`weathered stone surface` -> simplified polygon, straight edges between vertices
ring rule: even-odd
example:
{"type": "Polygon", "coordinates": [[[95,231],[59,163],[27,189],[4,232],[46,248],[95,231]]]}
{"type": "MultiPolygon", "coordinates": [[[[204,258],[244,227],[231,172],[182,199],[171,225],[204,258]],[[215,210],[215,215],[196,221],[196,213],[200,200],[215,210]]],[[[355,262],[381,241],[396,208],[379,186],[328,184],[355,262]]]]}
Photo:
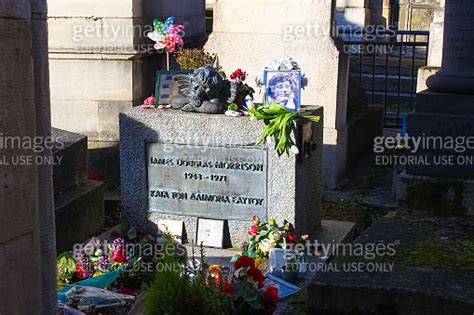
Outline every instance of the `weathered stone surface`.
{"type": "MultiPolygon", "coordinates": [[[[0,230],[0,267],[4,272],[0,286],[0,312],[5,314],[22,312],[27,313],[34,313],[41,304],[41,271],[38,190],[38,171],[36,165],[25,166],[1,165],[0,188],[1,211],[0,230]]],[[[0,111],[0,129],[4,136],[36,137],[35,123],[34,84],[33,61],[31,57],[32,34],[30,22],[25,20],[16,20],[15,17],[31,18],[29,1],[21,1],[11,5],[11,2],[0,1],[1,12],[0,25],[0,43],[2,50],[0,57],[0,98],[1,102],[0,111]],[[17,108],[19,103],[22,104],[21,109],[17,108]],[[13,17],[6,20],[3,16],[13,17]]],[[[33,155],[31,151],[13,147],[9,148],[1,147],[0,154],[11,161],[12,157],[23,155],[33,155]]]]}
{"type": "Polygon", "coordinates": [[[104,222],[104,187],[102,182],[88,180],[78,185],[76,188],[65,191],[61,194],[55,196],[56,238],[56,246],[59,253],[71,249],[75,243],[80,243],[102,230],[104,222]]]}
{"type": "MultiPolygon", "coordinates": [[[[468,143],[469,138],[474,137],[474,115],[469,113],[463,114],[457,114],[430,112],[420,112],[416,111],[407,115],[407,132],[410,137],[416,137],[420,143],[419,148],[409,156],[418,159],[413,162],[407,164],[406,171],[412,174],[468,178],[474,176],[474,151],[471,144],[468,143]],[[452,146],[448,144],[452,141],[452,146]]],[[[451,101],[450,108],[456,108],[455,104],[451,101]]],[[[436,95],[430,95],[431,98],[436,98],[436,95]]],[[[458,105],[463,108],[462,102],[458,105]]]]}
{"type": "Polygon", "coordinates": [[[356,117],[348,123],[347,134],[347,165],[348,169],[354,168],[361,159],[373,150],[374,138],[382,135],[383,129],[383,107],[373,108],[372,106],[370,109],[362,110],[360,114],[355,113],[356,117]]]}
{"type": "Polygon", "coordinates": [[[444,31],[443,40],[442,67],[438,73],[427,80],[427,84],[430,90],[447,93],[470,94],[474,94],[474,48],[472,44],[474,41],[474,33],[471,28],[474,23],[474,16],[470,13],[474,8],[474,1],[470,0],[469,1],[457,2],[447,1],[445,9],[444,31]]]}
{"type": "Polygon", "coordinates": [[[404,258],[411,250],[414,243],[420,241],[436,242],[441,237],[451,237],[464,228],[464,238],[472,238],[472,223],[457,223],[450,219],[443,220],[414,218],[410,220],[392,219],[383,218],[376,222],[352,243],[367,246],[395,244],[395,256],[377,256],[373,259],[369,259],[355,255],[340,256],[329,262],[333,266],[333,270],[318,273],[308,288],[306,306],[314,312],[333,313],[400,314],[470,314],[474,306],[474,278],[472,273],[458,271],[453,268],[439,268],[428,266],[404,266],[404,258]],[[367,266],[372,263],[394,264],[391,271],[374,271],[370,272],[367,266]],[[349,264],[363,264],[362,271],[358,272],[344,270],[343,266],[349,264]],[[452,229],[452,225],[458,228],[452,229]]]}
{"type": "Polygon", "coordinates": [[[55,140],[56,144],[56,148],[52,153],[59,163],[53,167],[53,180],[54,192],[57,194],[86,180],[88,175],[87,172],[87,137],[62,130],[54,128],[52,130],[52,136],[55,140]]]}
{"type": "MultiPolygon", "coordinates": [[[[340,178],[337,174],[343,175],[346,167],[345,155],[337,153],[345,151],[346,148],[334,150],[329,147],[341,147],[345,145],[344,137],[333,135],[343,132],[346,123],[348,76],[348,56],[343,51],[341,39],[331,37],[333,31],[332,14],[335,9],[332,1],[246,0],[219,0],[214,3],[214,19],[213,30],[205,46],[206,50],[218,54],[220,64],[227,73],[231,73],[238,68],[244,69],[252,79],[262,73],[264,67],[270,60],[290,56],[297,61],[309,79],[309,86],[302,91],[302,104],[316,104],[324,107],[324,127],[329,131],[324,133],[325,186],[333,187],[340,178]],[[262,16],[273,23],[261,23],[262,16]],[[241,62],[245,60],[253,60],[244,67],[241,62]],[[246,43],[241,45],[235,45],[235,43],[246,43]]],[[[256,88],[255,99],[261,99],[263,89],[256,88]]],[[[249,85],[255,86],[251,79],[249,85]]]]}
{"type": "Polygon", "coordinates": [[[441,216],[460,215],[474,215],[474,181],[470,179],[455,179],[439,177],[413,175],[403,171],[396,179],[397,203],[397,207],[399,211],[410,212],[415,212],[424,214],[441,216]]]}
{"type": "Polygon", "coordinates": [[[50,56],[51,74],[51,94],[52,122],[53,126],[59,128],[86,135],[90,141],[118,141],[118,113],[142,103],[143,99],[151,95],[154,89],[154,83],[155,71],[159,68],[157,59],[153,57],[137,58],[130,60],[122,56],[116,55],[103,60],[93,58],[77,59],[72,55],[60,57],[54,54],[50,56]],[[62,75],[67,72],[67,76],[62,75]]]}
{"type": "MultiPolygon", "coordinates": [[[[175,215],[164,215],[154,212],[148,216],[148,196],[146,167],[146,142],[158,142],[220,146],[254,146],[264,127],[263,123],[250,120],[248,117],[236,118],[223,115],[210,115],[177,111],[145,110],[141,106],[120,114],[120,140],[122,199],[124,214],[139,229],[154,228],[152,223],[159,219],[171,219],[184,220],[188,236],[194,238],[196,229],[196,217],[183,217],[175,215]]],[[[268,171],[267,210],[268,216],[273,216],[279,221],[286,219],[294,224],[298,231],[313,231],[320,225],[321,187],[322,182],[321,163],[322,147],[321,143],[322,131],[321,124],[313,124],[313,142],[316,146],[309,159],[299,162],[294,155],[278,157],[271,142],[268,145],[268,171]]],[[[250,221],[230,220],[229,225],[230,235],[233,244],[240,242],[245,233],[244,228],[250,221]]],[[[307,107],[315,113],[322,116],[322,109],[318,107],[307,107]]]]}

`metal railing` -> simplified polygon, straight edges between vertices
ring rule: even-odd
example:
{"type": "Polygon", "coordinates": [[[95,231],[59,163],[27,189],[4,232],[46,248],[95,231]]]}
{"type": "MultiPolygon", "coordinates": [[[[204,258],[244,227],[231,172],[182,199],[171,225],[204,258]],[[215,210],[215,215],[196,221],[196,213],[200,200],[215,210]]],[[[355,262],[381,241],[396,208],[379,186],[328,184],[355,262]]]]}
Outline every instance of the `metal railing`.
{"type": "Polygon", "coordinates": [[[413,111],[415,101],[417,76],[418,68],[427,65],[429,38],[429,31],[372,30],[348,31],[343,29],[338,32],[340,38],[344,39],[344,47],[350,55],[350,75],[353,80],[358,78],[362,87],[366,92],[373,105],[379,104],[384,106],[384,126],[400,128],[407,112],[413,111]]]}

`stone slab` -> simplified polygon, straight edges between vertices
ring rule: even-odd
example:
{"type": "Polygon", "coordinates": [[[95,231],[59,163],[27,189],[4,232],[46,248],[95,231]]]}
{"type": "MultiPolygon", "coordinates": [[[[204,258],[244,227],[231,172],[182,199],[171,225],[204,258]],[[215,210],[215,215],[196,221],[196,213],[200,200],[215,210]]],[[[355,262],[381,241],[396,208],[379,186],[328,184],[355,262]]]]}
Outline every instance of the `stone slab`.
{"type": "Polygon", "coordinates": [[[71,249],[74,244],[83,242],[103,229],[104,219],[104,187],[102,182],[87,180],[76,187],[56,196],[55,197],[56,239],[56,247],[58,253],[71,249]]]}
{"type": "MultiPolygon", "coordinates": [[[[223,115],[210,115],[177,111],[147,110],[140,106],[120,114],[120,141],[122,200],[124,216],[140,229],[153,228],[153,223],[160,219],[184,220],[188,236],[194,236],[196,229],[196,217],[148,213],[148,196],[146,166],[146,143],[151,142],[222,146],[254,146],[264,127],[264,123],[254,121],[247,117],[236,118],[223,115]]],[[[313,231],[320,226],[320,216],[322,180],[322,125],[313,123],[313,137],[312,142],[317,145],[309,158],[301,162],[292,155],[278,157],[271,141],[266,148],[268,155],[268,180],[267,201],[268,216],[273,216],[279,221],[287,220],[293,223],[298,231],[313,231]]],[[[245,233],[243,229],[250,222],[251,218],[245,221],[237,220],[229,220],[229,230],[232,244],[239,242],[245,233]]],[[[307,109],[317,115],[323,115],[321,107],[307,107],[307,109]]]]}
{"type": "Polygon", "coordinates": [[[474,215],[474,180],[470,179],[454,179],[435,177],[415,175],[410,174],[404,171],[397,176],[395,184],[396,185],[397,209],[401,212],[414,212],[440,216],[457,215],[457,216],[474,215]]]}
{"type": "Polygon", "coordinates": [[[52,127],[52,136],[55,140],[57,146],[53,152],[54,157],[61,162],[53,166],[53,183],[54,191],[56,195],[86,180],[88,175],[87,166],[87,138],[88,137],[52,127]]]}
{"type": "MultiPolygon", "coordinates": [[[[469,149],[468,141],[474,137],[474,115],[461,115],[438,113],[413,112],[407,115],[407,132],[410,137],[417,137],[421,142],[419,149],[415,152],[408,154],[416,159],[406,165],[406,169],[408,173],[419,175],[440,176],[467,178],[474,176],[474,149],[469,149]],[[460,144],[457,152],[449,146],[451,140],[455,149],[457,147],[456,142],[460,144]],[[440,140],[435,141],[437,136],[440,140]]],[[[450,108],[455,107],[450,104],[450,108]]]]}
{"type": "Polygon", "coordinates": [[[445,227],[454,226],[466,230],[464,237],[472,236],[472,229],[466,228],[473,223],[460,222],[456,223],[451,219],[447,218],[445,222],[441,220],[412,218],[407,220],[383,218],[377,221],[351,244],[360,244],[369,248],[374,244],[380,246],[399,243],[395,248],[395,257],[378,257],[370,259],[355,255],[339,256],[329,262],[334,269],[318,273],[307,290],[306,308],[313,313],[320,313],[395,314],[470,314],[474,308],[474,277],[472,273],[462,272],[448,268],[432,268],[428,266],[410,267],[403,265],[399,260],[410,251],[414,242],[448,236],[453,229],[445,227]],[[363,268],[359,271],[344,270],[344,264],[363,264],[378,263],[393,264],[392,270],[371,271],[367,268],[363,268]]]}
{"type": "Polygon", "coordinates": [[[440,93],[427,90],[419,92],[416,96],[416,102],[415,109],[417,112],[440,113],[466,115],[474,116],[474,95],[440,93]]]}

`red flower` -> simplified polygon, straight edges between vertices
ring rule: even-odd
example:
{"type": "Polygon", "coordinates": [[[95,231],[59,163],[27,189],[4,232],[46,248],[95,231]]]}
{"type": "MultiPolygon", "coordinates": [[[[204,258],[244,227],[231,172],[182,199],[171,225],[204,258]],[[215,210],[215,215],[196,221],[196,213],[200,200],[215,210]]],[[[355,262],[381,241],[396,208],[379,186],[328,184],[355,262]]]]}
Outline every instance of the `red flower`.
{"type": "Polygon", "coordinates": [[[76,272],[78,277],[82,279],[86,277],[86,272],[84,268],[82,266],[81,262],[76,262],[76,272]]]}
{"type": "Polygon", "coordinates": [[[219,274],[217,274],[213,276],[213,282],[217,284],[219,284],[221,282],[221,278],[219,274]]]}
{"type": "Polygon", "coordinates": [[[256,215],[255,214],[252,218],[252,219],[254,223],[254,224],[258,224],[260,220],[260,218],[256,215]]]}
{"type": "Polygon", "coordinates": [[[305,240],[309,239],[309,234],[304,234],[300,237],[304,240],[305,240]]]}
{"type": "Polygon", "coordinates": [[[258,229],[256,225],[253,225],[248,232],[249,235],[257,235],[258,233],[258,229]]]}
{"type": "Polygon", "coordinates": [[[288,242],[293,243],[297,243],[297,238],[295,233],[293,232],[288,232],[287,237],[288,242]]]}
{"type": "Polygon", "coordinates": [[[269,300],[270,300],[276,303],[278,302],[278,288],[277,288],[273,286],[268,286],[264,292],[263,294],[263,298],[269,300]]]}
{"type": "Polygon", "coordinates": [[[226,294],[233,295],[235,293],[235,289],[234,288],[231,284],[227,283],[224,283],[222,288],[223,290],[223,292],[228,293],[226,294]]]}
{"type": "Polygon", "coordinates": [[[262,273],[258,268],[254,267],[252,267],[247,271],[247,275],[253,279],[257,284],[259,288],[263,287],[265,280],[265,278],[262,273]]]}
{"type": "Polygon", "coordinates": [[[246,77],[246,72],[244,72],[240,69],[235,70],[230,76],[231,79],[233,80],[238,79],[242,81],[245,81],[246,77]]]}
{"type": "Polygon", "coordinates": [[[246,256],[242,255],[244,256],[240,256],[234,264],[234,269],[237,270],[243,267],[254,267],[255,262],[253,258],[246,256]]]}
{"type": "Polygon", "coordinates": [[[128,259],[124,249],[120,248],[111,253],[113,254],[111,254],[110,258],[115,262],[120,263],[124,263],[128,262],[128,259]]]}

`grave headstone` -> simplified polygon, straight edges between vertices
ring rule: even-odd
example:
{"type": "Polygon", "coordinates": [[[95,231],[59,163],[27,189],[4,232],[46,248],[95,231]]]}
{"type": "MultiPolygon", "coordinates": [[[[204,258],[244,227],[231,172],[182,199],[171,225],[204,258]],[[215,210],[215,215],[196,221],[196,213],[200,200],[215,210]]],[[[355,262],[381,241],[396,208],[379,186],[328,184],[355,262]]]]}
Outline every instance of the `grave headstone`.
{"type": "MultiPolygon", "coordinates": [[[[266,219],[273,217],[280,222],[287,220],[293,224],[298,232],[313,233],[321,225],[320,215],[322,184],[322,124],[298,120],[298,124],[310,124],[310,132],[305,146],[307,150],[299,156],[278,156],[272,142],[262,146],[255,144],[265,126],[263,122],[254,121],[247,117],[234,117],[193,113],[171,110],[152,110],[139,107],[120,114],[122,203],[125,217],[139,229],[154,229],[160,219],[184,221],[188,240],[196,241],[197,219],[227,220],[227,238],[224,243],[234,245],[243,240],[254,214],[266,219]]],[[[316,115],[323,115],[321,107],[309,107],[309,111],[316,115]]]]}

